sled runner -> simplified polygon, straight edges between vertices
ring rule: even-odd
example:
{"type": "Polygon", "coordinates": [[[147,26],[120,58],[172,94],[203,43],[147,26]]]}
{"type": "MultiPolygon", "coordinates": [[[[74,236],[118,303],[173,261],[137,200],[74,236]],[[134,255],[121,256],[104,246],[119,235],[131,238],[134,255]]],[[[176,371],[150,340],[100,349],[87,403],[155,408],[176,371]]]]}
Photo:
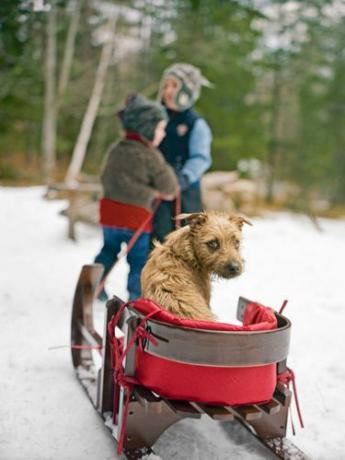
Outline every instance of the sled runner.
{"type": "Polygon", "coordinates": [[[186,417],[199,418],[204,415],[219,421],[235,421],[241,423],[255,437],[280,459],[307,459],[306,455],[295,446],[285,437],[292,394],[289,388],[290,380],[294,384],[293,373],[286,365],[290,339],[291,323],[286,317],[257,303],[240,298],[238,309],[238,319],[243,321],[243,326],[178,319],[151,301],[141,299],[125,303],[115,296],[107,302],[103,338],[96,332],[93,322],[93,302],[95,290],[103,272],[103,266],[96,264],[83,266],[76,288],[73,305],[71,338],[72,344],[72,358],[77,376],[92,403],[116,438],[118,453],[129,459],[139,459],[153,452],[152,447],[159,437],[169,426],[186,417]],[[100,367],[96,369],[96,352],[101,356],[100,367]]]}

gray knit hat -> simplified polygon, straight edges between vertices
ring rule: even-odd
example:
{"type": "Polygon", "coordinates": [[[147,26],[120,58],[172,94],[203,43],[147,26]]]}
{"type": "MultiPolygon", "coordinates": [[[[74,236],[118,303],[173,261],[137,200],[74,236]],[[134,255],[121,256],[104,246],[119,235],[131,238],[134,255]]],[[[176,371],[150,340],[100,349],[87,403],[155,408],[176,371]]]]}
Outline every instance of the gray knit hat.
{"type": "Polygon", "coordinates": [[[137,132],[145,138],[150,141],[154,140],[154,135],[157,124],[161,121],[167,121],[168,120],[166,109],[160,104],[149,100],[138,94],[128,96],[126,103],[126,107],[120,114],[123,125],[126,130],[131,130],[137,132]]]}
{"type": "Polygon", "coordinates": [[[212,87],[212,85],[201,73],[200,69],[190,64],[182,63],[176,63],[164,71],[161,81],[158,98],[162,101],[162,97],[164,89],[164,83],[167,77],[171,76],[177,80],[179,84],[174,100],[178,111],[183,111],[191,107],[196,102],[200,95],[201,87],[204,86],[212,87]]]}

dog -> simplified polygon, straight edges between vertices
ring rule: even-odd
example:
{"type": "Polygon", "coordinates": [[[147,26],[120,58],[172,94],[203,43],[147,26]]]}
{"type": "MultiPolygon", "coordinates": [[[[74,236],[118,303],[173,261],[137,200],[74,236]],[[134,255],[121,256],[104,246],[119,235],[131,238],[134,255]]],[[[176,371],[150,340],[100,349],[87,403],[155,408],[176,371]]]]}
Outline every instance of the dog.
{"type": "Polygon", "coordinates": [[[156,242],[147,262],[144,267],[141,276],[142,296],[150,299],[180,318],[197,320],[216,321],[216,317],[210,308],[211,282],[212,275],[228,279],[238,276],[243,272],[244,262],[240,252],[242,229],[244,223],[252,225],[250,221],[239,215],[230,216],[226,214],[217,212],[201,212],[189,214],[180,214],[176,219],[185,220],[187,225],[172,232],[166,237],[163,244],[156,242]]]}

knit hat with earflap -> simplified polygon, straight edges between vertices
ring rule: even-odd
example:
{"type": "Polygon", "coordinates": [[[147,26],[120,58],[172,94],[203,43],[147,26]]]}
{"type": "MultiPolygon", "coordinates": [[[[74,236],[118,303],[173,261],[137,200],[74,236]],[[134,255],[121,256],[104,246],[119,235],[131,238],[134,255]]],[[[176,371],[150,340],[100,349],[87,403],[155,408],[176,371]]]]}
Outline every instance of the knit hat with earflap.
{"type": "Polygon", "coordinates": [[[160,102],[162,98],[165,80],[169,77],[175,78],[179,84],[174,99],[177,111],[183,111],[191,107],[196,102],[200,95],[201,87],[204,86],[212,87],[212,85],[201,73],[200,69],[190,64],[182,63],[176,63],[164,71],[160,85],[159,95],[158,95],[160,102]]]}
{"type": "Polygon", "coordinates": [[[166,110],[161,104],[151,101],[138,94],[135,94],[128,97],[126,101],[126,107],[119,114],[124,128],[138,133],[146,139],[150,141],[154,139],[155,130],[159,122],[168,119],[166,110]]]}

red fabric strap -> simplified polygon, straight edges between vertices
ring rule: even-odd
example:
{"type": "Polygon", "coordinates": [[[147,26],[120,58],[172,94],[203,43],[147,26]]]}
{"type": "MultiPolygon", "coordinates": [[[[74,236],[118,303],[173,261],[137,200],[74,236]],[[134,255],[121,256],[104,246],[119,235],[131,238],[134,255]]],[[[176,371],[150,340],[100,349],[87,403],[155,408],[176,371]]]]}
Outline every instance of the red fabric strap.
{"type": "Polygon", "coordinates": [[[152,232],[152,211],[135,205],[127,204],[106,198],[102,198],[100,201],[100,224],[104,226],[123,228],[127,228],[133,230],[137,230],[145,221],[145,225],[142,229],[143,232],[152,232]]]}

